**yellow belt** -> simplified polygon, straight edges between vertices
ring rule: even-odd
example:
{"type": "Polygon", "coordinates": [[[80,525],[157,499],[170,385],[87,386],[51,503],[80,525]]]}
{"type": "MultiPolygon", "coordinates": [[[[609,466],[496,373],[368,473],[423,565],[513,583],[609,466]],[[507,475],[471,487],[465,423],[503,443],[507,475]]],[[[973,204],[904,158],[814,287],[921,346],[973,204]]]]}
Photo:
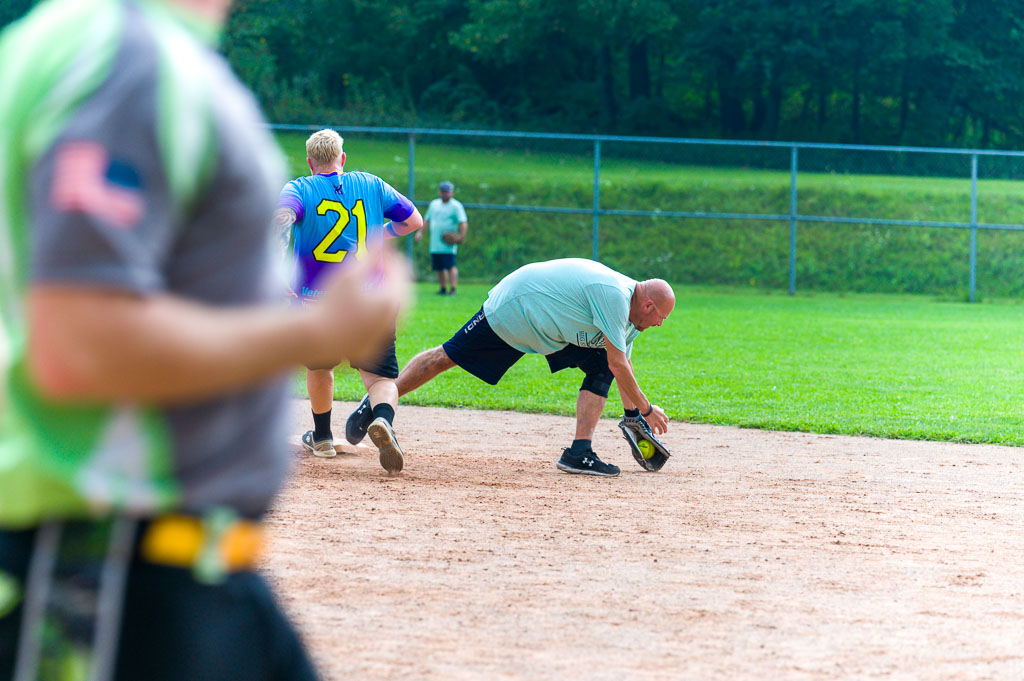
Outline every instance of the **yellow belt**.
{"type": "Polygon", "coordinates": [[[250,569],[257,565],[265,543],[264,532],[258,523],[239,518],[230,510],[218,509],[202,517],[174,514],[160,516],[150,521],[144,529],[139,550],[141,557],[148,562],[168,566],[192,569],[198,580],[205,582],[219,582],[225,574],[250,569]]]}

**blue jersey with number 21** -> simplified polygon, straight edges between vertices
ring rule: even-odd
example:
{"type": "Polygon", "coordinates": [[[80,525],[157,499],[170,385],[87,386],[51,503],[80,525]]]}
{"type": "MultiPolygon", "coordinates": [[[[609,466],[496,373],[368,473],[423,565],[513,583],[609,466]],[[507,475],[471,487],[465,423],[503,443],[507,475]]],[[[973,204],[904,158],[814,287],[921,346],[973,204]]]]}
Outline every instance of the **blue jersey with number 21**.
{"type": "Polygon", "coordinates": [[[293,228],[294,252],[293,289],[302,301],[316,300],[322,293],[320,287],[325,273],[371,254],[378,258],[384,238],[394,237],[387,220],[402,222],[412,214],[414,207],[409,200],[377,176],[361,172],[344,172],[300,177],[286,184],[279,197],[278,206],[293,209],[297,215],[293,228]]]}

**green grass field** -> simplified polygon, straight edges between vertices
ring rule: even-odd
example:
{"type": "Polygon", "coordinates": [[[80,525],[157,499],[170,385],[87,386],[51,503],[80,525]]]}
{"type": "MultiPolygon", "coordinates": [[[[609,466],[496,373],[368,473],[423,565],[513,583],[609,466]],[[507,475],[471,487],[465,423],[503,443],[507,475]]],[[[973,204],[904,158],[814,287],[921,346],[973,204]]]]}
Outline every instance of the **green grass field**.
{"type": "MultiPolygon", "coordinates": [[[[662,328],[645,331],[635,343],[633,359],[642,388],[675,419],[758,428],[901,438],[1024,445],[1024,350],[1024,306],[1011,303],[976,305],[901,295],[783,295],[677,286],[677,309],[662,328]]],[[[542,357],[528,354],[494,388],[455,368],[402,399],[402,403],[572,414],[582,373],[571,369],[551,376],[542,357]]],[[[444,342],[480,307],[489,286],[463,285],[457,298],[434,296],[434,284],[419,284],[418,302],[399,330],[398,353],[402,366],[418,351],[444,342]]],[[[338,371],[336,398],[354,401],[363,395],[359,379],[353,370],[338,371]]],[[[622,413],[614,390],[604,415],[612,417],[622,413]]]]}

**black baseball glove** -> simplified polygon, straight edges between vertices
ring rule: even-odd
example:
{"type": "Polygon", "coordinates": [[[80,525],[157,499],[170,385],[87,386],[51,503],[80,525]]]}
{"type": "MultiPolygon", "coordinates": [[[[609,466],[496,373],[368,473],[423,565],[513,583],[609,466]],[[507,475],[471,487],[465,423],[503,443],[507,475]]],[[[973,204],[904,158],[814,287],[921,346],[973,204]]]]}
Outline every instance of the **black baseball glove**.
{"type": "Polygon", "coordinates": [[[633,457],[645,470],[653,472],[659,471],[665,464],[671,455],[667,449],[654,435],[643,416],[632,417],[624,416],[618,425],[630,447],[633,457]],[[640,444],[644,440],[648,444],[640,444]]]}

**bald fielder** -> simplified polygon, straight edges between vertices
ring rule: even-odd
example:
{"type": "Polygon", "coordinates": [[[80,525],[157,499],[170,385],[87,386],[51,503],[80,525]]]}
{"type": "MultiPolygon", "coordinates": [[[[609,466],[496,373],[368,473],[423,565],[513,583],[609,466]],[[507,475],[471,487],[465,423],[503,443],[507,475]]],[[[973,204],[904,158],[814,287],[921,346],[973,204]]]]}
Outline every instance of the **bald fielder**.
{"type": "Polygon", "coordinates": [[[445,344],[417,354],[401,372],[396,383],[400,396],[408,393],[456,365],[493,386],[526,353],[544,354],[552,372],[575,367],[585,373],[577,399],[575,438],[556,463],[559,469],[569,473],[603,476],[619,476],[620,467],[602,462],[592,448],[593,436],[613,381],[617,381],[624,412],[620,426],[637,462],[647,470],[659,470],[670,454],[653,434],[667,432],[668,418],[660,407],[652,403],[637,384],[631,360],[632,344],[641,331],[661,325],[674,308],[675,296],[670,286],[663,280],[636,281],[594,261],[583,259],[563,259],[526,265],[506,276],[490,292],[481,309],[445,344]]]}

